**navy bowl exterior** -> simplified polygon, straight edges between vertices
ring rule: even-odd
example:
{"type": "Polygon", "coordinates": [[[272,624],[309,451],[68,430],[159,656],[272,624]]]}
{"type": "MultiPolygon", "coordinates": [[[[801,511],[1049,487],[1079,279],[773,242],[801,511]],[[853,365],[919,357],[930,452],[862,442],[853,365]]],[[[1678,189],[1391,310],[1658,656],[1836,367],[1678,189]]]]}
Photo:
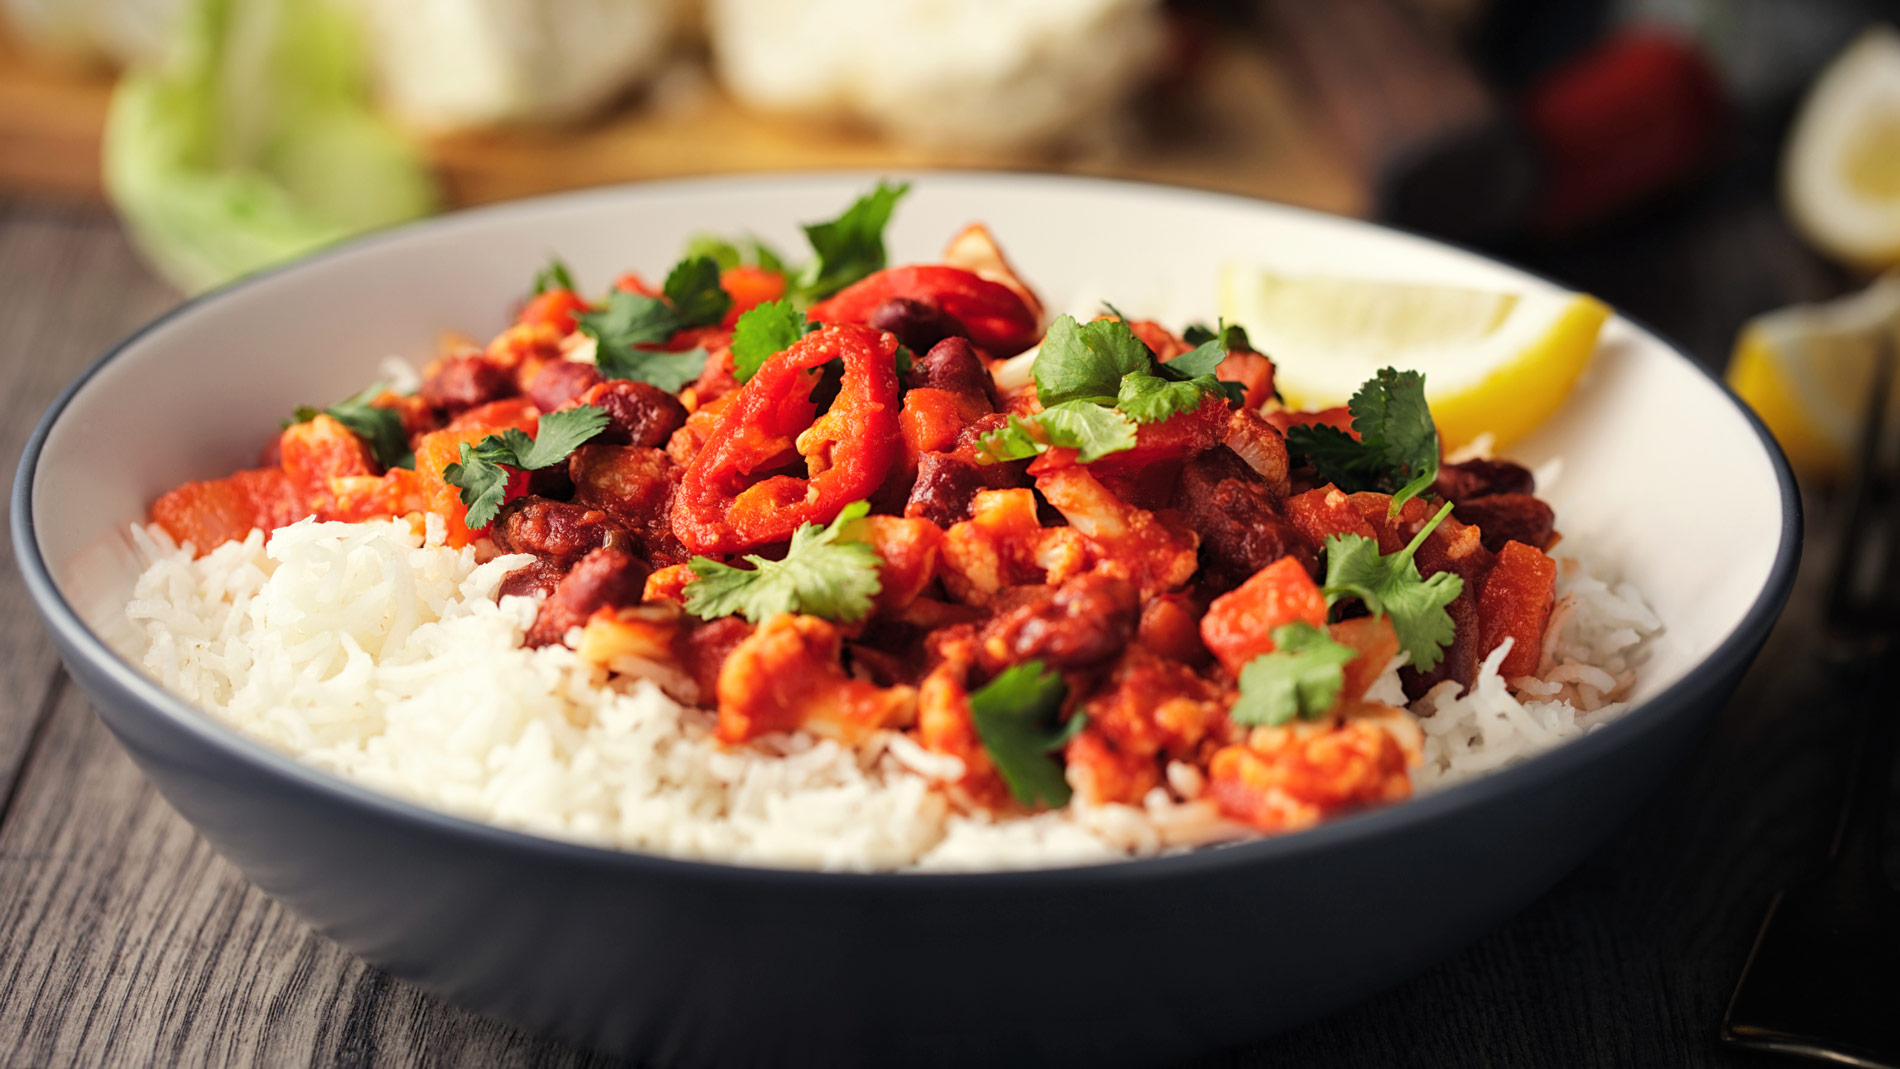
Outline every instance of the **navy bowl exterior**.
{"type": "Polygon", "coordinates": [[[172,805],[261,888],[351,951],[448,999],[588,1046],[672,1064],[855,1065],[1013,1061],[1077,1064],[1132,1063],[1217,1049],[1307,1020],[1398,982],[1462,947],[1535,898],[1587,855],[1649,795],[1732,690],[1756,649],[1737,650],[1664,708],[1653,705],[1620,745],[1446,819],[1349,840],[1330,849],[1185,872],[1143,865],[1060,871],[1020,880],[914,877],[840,881],[800,873],[659,863],[638,872],[608,856],[530,840],[446,834],[430,822],[400,819],[258,766],[142,708],[141,700],[71,646],[55,627],[62,654],[108,726],[172,805]]]}

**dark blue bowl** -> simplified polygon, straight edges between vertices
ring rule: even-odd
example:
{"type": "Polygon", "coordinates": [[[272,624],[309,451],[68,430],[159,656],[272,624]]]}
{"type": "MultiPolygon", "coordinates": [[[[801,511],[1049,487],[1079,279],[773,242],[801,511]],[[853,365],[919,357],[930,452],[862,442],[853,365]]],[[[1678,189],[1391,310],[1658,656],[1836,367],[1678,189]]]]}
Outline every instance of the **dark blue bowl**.
{"type": "MultiPolygon", "coordinates": [[[[1725,430],[1707,447],[1757,494],[1751,562],[1715,619],[1682,625],[1691,664],[1628,715],[1541,756],[1470,783],[1302,833],[1171,857],[1084,868],[964,875],[850,875],[781,871],[682,861],[562,843],[439,814],[309,768],[236,734],[169,694],[124,659],[110,619],[137,568],[116,536],[164,486],[235,467],[290,404],[346,392],[368,377],[367,360],[425,337],[441,324],[497,316],[543,250],[600,243],[599,233],[642,233],[655,251],[584,247],[579,266],[661,262],[691,229],[772,229],[846,200],[864,179],[845,176],[671,184],[528,202],[409,227],[198,299],[121,343],[59,397],[29,442],[14,490],[13,539],[23,573],[64,659],[106,723],[171,804],[256,884],[351,951],[450,1000],[590,1046],[670,1063],[1129,1062],[1189,1054],[1249,1040],[1348,1004],[1410,976],[1497,926],[1576,865],[1647,798],[1741,678],[1788,594],[1799,553],[1799,502],[1785,461],[1754,417],[1676,351],[1624,323],[1621,352],[1577,399],[1583,416],[1531,451],[1590,445],[1593,405],[1623,410],[1651,371],[1679,384],[1670,404],[1725,430]],[[271,336],[310,352],[365,351],[354,367],[293,352],[260,367],[253,346],[271,336]],[[334,323],[387,322],[340,345],[334,323]],[[125,440],[178,446],[128,455],[125,440]]],[[[1461,253],[1362,226],[1231,198],[1088,181],[963,175],[926,177],[908,213],[938,219],[1122,214],[1211,244],[1248,227],[1307,240],[1334,233],[1360,259],[1370,251],[1518,278],[1461,253]]],[[[1687,554],[1680,530],[1656,530],[1658,552],[1687,554]]],[[[1663,467],[1706,462],[1655,453],[1663,467]]]]}

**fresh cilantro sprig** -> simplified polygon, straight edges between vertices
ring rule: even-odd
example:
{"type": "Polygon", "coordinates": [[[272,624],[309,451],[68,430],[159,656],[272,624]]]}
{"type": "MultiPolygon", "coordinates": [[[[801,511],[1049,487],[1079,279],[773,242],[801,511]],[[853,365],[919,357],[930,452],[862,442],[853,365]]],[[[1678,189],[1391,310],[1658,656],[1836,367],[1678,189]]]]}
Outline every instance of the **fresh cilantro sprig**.
{"type": "Polygon", "coordinates": [[[1012,417],[1008,425],[984,435],[978,444],[978,457],[993,462],[1030,457],[1059,446],[1079,449],[1084,464],[1136,446],[1138,424],[1156,423],[1196,409],[1210,396],[1238,400],[1239,387],[1216,379],[1214,371],[1227,354],[1221,342],[1214,338],[1164,364],[1121,319],[1098,319],[1085,324],[1063,315],[1049,327],[1032,367],[1043,411],[1031,417],[1012,417]]]}
{"type": "Polygon", "coordinates": [[[821,300],[885,267],[888,258],[882,236],[897,203],[910,189],[909,182],[893,184],[880,180],[872,191],[858,198],[836,219],[802,226],[815,258],[788,283],[788,295],[801,306],[821,300]]]}
{"type": "Polygon", "coordinates": [[[789,348],[808,333],[819,328],[817,324],[808,322],[804,313],[796,308],[791,301],[783,299],[761,303],[741,314],[735,325],[731,346],[735,379],[742,383],[748,381],[769,358],[789,348]]]}
{"type": "Polygon", "coordinates": [[[1025,805],[1059,807],[1070,801],[1071,793],[1060,760],[1051,756],[1084,728],[1087,718],[1078,712],[1061,724],[1055,720],[1068,690],[1061,677],[1036,659],[1007,668],[969,696],[970,719],[990,758],[1014,797],[1025,805]]]}
{"type": "Polygon", "coordinates": [[[596,363],[604,376],[648,382],[674,393],[701,375],[707,355],[703,348],[676,353],[656,350],[680,331],[718,323],[731,306],[731,299],[720,286],[718,264],[707,256],[683,259],[669,273],[662,288],[663,299],[622,290],[610,294],[606,309],[576,314],[577,327],[596,341],[596,363]]]}
{"type": "Polygon", "coordinates": [[[387,390],[387,383],[379,382],[323,410],[308,406],[297,406],[289,423],[304,423],[323,413],[341,423],[365,442],[376,461],[385,468],[414,468],[414,459],[400,413],[395,410],[373,406],[372,402],[387,390]]]}
{"type": "Polygon", "coordinates": [[[577,288],[570,271],[563,261],[555,257],[550,257],[548,264],[534,275],[532,294],[538,296],[552,289],[561,289],[574,292],[577,288]]]}
{"type": "Polygon", "coordinates": [[[1212,329],[1201,323],[1190,324],[1185,329],[1182,336],[1190,345],[1199,346],[1209,341],[1219,340],[1225,348],[1230,350],[1237,349],[1250,352],[1254,351],[1244,327],[1238,324],[1229,324],[1223,318],[1216,321],[1218,325],[1212,329]]]}
{"type": "Polygon", "coordinates": [[[1120,412],[1085,401],[1069,401],[1047,409],[1033,417],[1010,416],[1007,425],[981,436],[975,450],[981,461],[992,463],[1033,457],[1056,447],[1076,448],[1079,462],[1089,463],[1111,454],[1134,448],[1137,440],[1137,425],[1120,412]]]}
{"type": "Polygon", "coordinates": [[[738,568],[696,555],[688,566],[696,578],[684,587],[685,609],[702,620],[737,614],[756,624],[778,613],[801,613],[847,623],[862,619],[871,612],[873,599],[882,590],[878,572],[882,561],[874,546],[850,536],[853,525],[869,513],[868,502],[859,501],[846,506],[829,525],[805,524],[794,533],[784,558],[775,561],[753,554],[745,556],[752,568],[738,568]]]}
{"type": "Polygon", "coordinates": [[[1406,501],[1430,487],[1438,476],[1439,437],[1425,398],[1422,373],[1384,368],[1360,387],[1348,404],[1357,438],[1335,427],[1323,425],[1296,425],[1286,432],[1287,445],[1296,462],[1302,458],[1313,465],[1322,480],[1332,482],[1345,492],[1378,491],[1392,493],[1390,514],[1395,516],[1406,501]]]}
{"type": "Polygon", "coordinates": [[[757,237],[748,235],[737,241],[731,241],[712,234],[701,234],[689,239],[686,252],[687,257],[706,257],[711,259],[723,270],[744,266],[753,266],[783,274],[786,270],[784,262],[775,250],[757,237]]]}
{"type": "Polygon", "coordinates": [[[458,461],[444,466],[444,480],[460,489],[460,499],[467,508],[466,524],[472,531],[487,527],[504,503],[512,469],[530,471],[548,467],[567,458],[575,449],[599,433],[609,421],[607,410],[589,404],[550,412],[540,418],[534,438],[515,428],[487,436],[473,444],[461,443],[458,461]]]}
{"type": "Polygon", "coordinates": [[[1357,597],[1371,613],[1389,617],[1403,650],[1410,655],[1410,665],[1427,672],[1442,660],[1442,648],[1450,644],[1455,635],[1455,623],[1446,608],[1463,590],[1463,579],[1453,572],[1439,572],[1428,578],[1422,577],[1414,558],[1419,547],[1453,509],[1448,501],[1402,550],[1382,557],[1376,540],[1358,535],[1332,535],[1324,543],[1328,571],[1322,590],[1330,605],[1342,597],[1357,597]]]}
{"type": "Polygon", "coordinates": [[[1238,724],[1278,726],[1297,718],[1318,719],[1332,710],[1343,686],[1343,667],[1357,656],[1357,651],[1330,638],[1324,631],[1302,621],[1279,626],[1270,633],[1276,649],[1251,659],[1242,669],[1239,679],[1239,695],[1228,714],[1238,724]]]}

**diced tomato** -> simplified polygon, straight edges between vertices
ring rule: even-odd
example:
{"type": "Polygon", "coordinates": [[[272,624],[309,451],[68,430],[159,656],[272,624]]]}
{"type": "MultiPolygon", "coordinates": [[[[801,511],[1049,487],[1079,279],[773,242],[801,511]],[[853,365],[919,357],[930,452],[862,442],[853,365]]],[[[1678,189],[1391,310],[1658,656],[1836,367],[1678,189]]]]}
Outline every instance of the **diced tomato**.
{"type": "Polygon", "coordinates": [[[614,284],[614,289],[651,297],[661,297],[661,292],[647,284],[643,277],[636,272],[629,271],[624,273],[617,278],[614,284]]]}
{"type": "Polygon", "coordinates": [[[659,568],[648,575],[643,591],[643,602],[670,602],[683,605],[685,600],[684,588],[696,578],[688,564],[677,564],[659,568]]]}
{"type": "Polygon", "coordinates": [[[488,433],[496,433],[509,428],[518,429],[531,436],[536,433],[540,411],[529,398],[515,397],[486,403],[466,410],[451,420],[445,429],[451,431],[482,431],[488,433]]]}
{"type": "Polygon", "coordinates": [[[1231,350],[1214,372],[1219,380],[1239,383],[1244,389],[1243,408],[1257,409],[1273,396],[1275,368],[1271,360],[1262,354],[1238,350],[1231,350]]]}
{"type": "Polygon", "coordinates": [[[1212,601],[1201,623],[1201,635],[1208,649],[1235,676],[1251,659],[1276,648],[1270,633],[1278,627],[1298,621],[1324,628],[1327,606],[1323,594],[1296,558],[1287,556],[1259,571],[1240,587],[1212,601]]]}
{"type": "Polygon", "coordinates": [[[1130,329],[1154,354],[1157,360],[1165,362],[1191,350],[1192,346],[1159,323],[1151,320],[1131,320],[1127,322],[1130,329]]]}
{"type": "Polygon", "coordinates": [[[304,503],[319,516],[329,517],[334,508],[334,499],[330,489],[331,480],[346,477],[378,475],[379,469],[365,442],[346,426],[326,414],[319,414],[310,420],[287,427],[280,435],[282,470],[304,503]]]}
{"type": "Polygon", "coordinates": [[[900,430],[913,466],[917,455],[928,452],[946,452],[955,448],[960,433],[967,423],[962,414],[962,400],[960,395],[944,390],[920,387],[905,392],[899,417],[900,430]]]}
{"type": "Polygon", "coordinates": [[[1304,534],[1316,546],[1322,545],[1327,537],[1334,535],[1354,534],[1377,540],[1379,534],[1353,505],[1349,497],[1331,484],[1284,499],[1282,509],[1285,519],[1304,534]]]}
{"type": "Polygon", "coordinates": [[[421,480],[413,470],[393,468],[378,477],[366,476],[349,476],[331,480],[330,489],[333,503],[325,518],[359,523],[370,519],[396,517],[425,510],[428,504],[421,480]]]}
{"type": "Polygon", "coordinates": [[[1496,563],[1486,578],[1479,596],[1480,656],[1488,655],[1508,637],[1514,642],[1500,667],[1499,675],[1508,678],[1534,673],[1539,666],[1545,630],[1553,603],[1556,563],[1539,549],[1511,540],[1498,553],[1496,563]]]}
{"type": "Polygon", "coordinates": [[[1216,752],[1210,762],[1207,792],[1225,813],[1264,831],[1286,831],[1307,827],[1336,812],[1359,805],[1403,800],[1412,794],[1406,754],[1397,739],[1376,722],[1354,719],[1320,732],[1254,731],[1246,745],[1230,745],[1216,752]]]}
{"type": "Polygon", "coordinates": [[[1351,426],[1352,417],[1349,408],[1343,406],[1315,411],[1299,411],[1281,410],[1263,413],[1264,417],[1283,433],[1294,425],[1322,425],[1331,426],[1347,433],[1356,439],[1360,436],[1351,426]]]}
{"type": "MultiPolygon", "coordinates": [[[[460,488],[448,483],[443,472],[449,464],[459,462],[461,444],[473,445],[492,432],[488,428],[435,431],[420,437],[415,444],[416,460],[415,475],[428,510],[443,516],[447,529],[447,545],[458,548],[468,544],[477,537],[466,526],[466,507],[460,500],[460,488]]],[[[510,498],[526,492],[527,475],[519,472],[518,478],[512,481],[507,494],[510,498]]]]}
{"type": "Polygon", "coordinates": [[[783,274],[760,267],[741,265],[722,271],[719,284],[733,301],[722,325],[729,329],[734,325],[741,314],[764,302],[776,300],[783,295],[786,280],[783,274]]]}
{"type": "Polygon", "coordinates": [[[1399,641],[1389,618],[1365,616],[1333,624],[1328,628],[1330,639],[1357,651],[1357,656],[1345,665],[1343,671],[1344,680],[1340,697],[1341,702],[1352,702],[1360,699],[1386,666],[1398,653],[1399,641]]]}
{"type": "Polygon", "coordinates": [[[152,506],[152,519],[178,543],[192,543],[200,556],[226,541],[244,538],[254,527],[270,531],[298,520],[306,514],[301,498],[286,475],[279,469],[242,470],[224,479],[186,483],[162,495],[152,506]]]}
{"type": "Polygon", "coordinates": [[[589,303],[570,290],[555,287],[531,298],[523,307],[517,317],[517,323],[545,325],[563,334],[571,333],[575,328],[575,314],[589,310],[589,303]]]}

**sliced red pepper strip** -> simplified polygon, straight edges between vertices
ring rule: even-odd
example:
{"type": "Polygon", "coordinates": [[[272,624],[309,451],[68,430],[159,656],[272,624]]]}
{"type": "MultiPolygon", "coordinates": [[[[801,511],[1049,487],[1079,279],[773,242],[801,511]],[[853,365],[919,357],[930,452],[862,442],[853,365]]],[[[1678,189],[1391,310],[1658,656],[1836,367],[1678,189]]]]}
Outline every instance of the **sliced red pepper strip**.
{"type": "Polygon", "coordinates": [[[882,269],[809,309],[811,320],[826,323],[867,323],[875,310],[893,297],[902,297],[929,303],[963,324],[971,341],[993,356],[1010,356],[1025,350],[1039,339],[1041,332],[1037,314],[1011,289],[964,269],[940,265],[916,265],[882,269]]]}
{"type": "Polygon", "coordinates": [[[888,333],[857,326],[832,326],[810,335],[765,362],[724,411],[710,437],[683,474],[670,512],[673,532],[690,552],[729,555],[786,540],[804,523],[829,523],[846,504],[866,498],[880,486],[899,452],[899,391],[895,368],[896,339],[888,333]],[[841,390],[829,410],[817,419],[809,397],[821,366],[841,356],[844,370],[841,390]],[[805,458],[809,478],[780,474],[757,477],[788,462],[795,453],[805,458]]]}

